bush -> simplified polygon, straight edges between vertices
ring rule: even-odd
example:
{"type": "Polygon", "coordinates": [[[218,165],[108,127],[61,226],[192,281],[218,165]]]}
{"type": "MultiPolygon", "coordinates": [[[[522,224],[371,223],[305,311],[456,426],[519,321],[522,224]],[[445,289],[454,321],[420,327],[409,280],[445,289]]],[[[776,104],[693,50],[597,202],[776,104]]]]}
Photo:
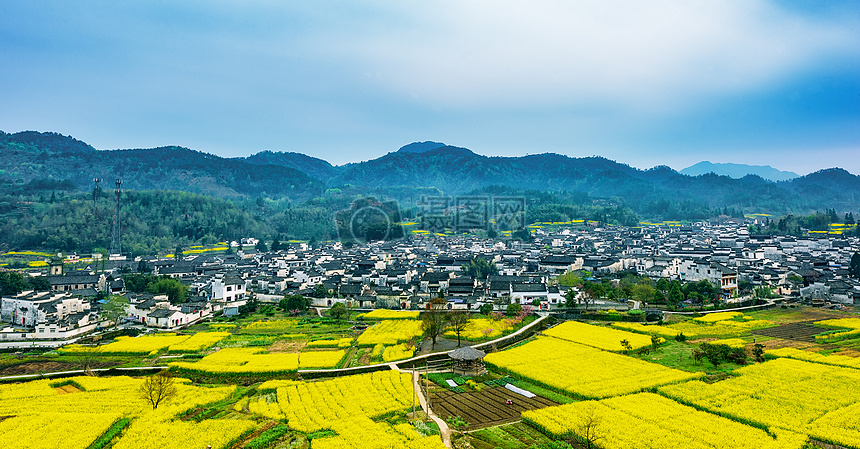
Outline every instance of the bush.
{"type": "Polygon", "coordinates": [[[675,341],[681,342],[685,342],[687,338],[682,332],[681,332],[674,337],[675,341]]]}
{"type": "Polygon", "coordinates": [[[728,362],[745,365],[747,361],[747,354],[745,348],[733,348],[727,345],[703,343],[700,346],[702,357],[708,359],[715,367],[724,362],[728,362]]]}

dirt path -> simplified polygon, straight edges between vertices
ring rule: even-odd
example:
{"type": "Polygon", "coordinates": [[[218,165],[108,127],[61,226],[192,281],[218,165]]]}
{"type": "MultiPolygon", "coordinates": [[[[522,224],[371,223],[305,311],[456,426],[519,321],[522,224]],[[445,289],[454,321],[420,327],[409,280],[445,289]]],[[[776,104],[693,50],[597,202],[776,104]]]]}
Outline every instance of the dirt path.
{"type": "Polygon", "coordinates": [[[452,448],[451,439],[452,431],[444,420],[437,416],[428,406],[425,397],[421,392],[420,381],[420,374],[416,371],[408,371],[400,369],[397,365],[392,363],[390,368],[399,372],[410,373],[412,376],[414,390],[421,407],[425,412],[439,427],[443,442],[448,448],[452,448]]]}

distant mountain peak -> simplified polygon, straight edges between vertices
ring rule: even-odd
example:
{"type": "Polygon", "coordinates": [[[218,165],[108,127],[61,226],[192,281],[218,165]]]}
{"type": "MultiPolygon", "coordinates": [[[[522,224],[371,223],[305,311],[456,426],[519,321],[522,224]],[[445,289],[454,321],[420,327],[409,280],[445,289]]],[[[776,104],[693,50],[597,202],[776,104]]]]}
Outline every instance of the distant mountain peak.
{"type": "Polygon", "coordinates": [[[404,146],[399,149],[398,152],[403,153],[421,153],[433,150],[442,147],[447,146],[443,143],[430,141],[425,141],[421,142],[414,142],[404,146]]]}
{"type": "Polygon", "coordinates": [[[800,177],[797,173],[779,170],[767,165],[753,165],[729,163],[713,163],[709,161],[703,161],[679,171],[679,173],[691,176],[697,176],[712,173],[720,175],[728,176],[735,179],[740,179],[748,175],[755,175],[767,180],[774,181],[785,181],[800,177]]]}

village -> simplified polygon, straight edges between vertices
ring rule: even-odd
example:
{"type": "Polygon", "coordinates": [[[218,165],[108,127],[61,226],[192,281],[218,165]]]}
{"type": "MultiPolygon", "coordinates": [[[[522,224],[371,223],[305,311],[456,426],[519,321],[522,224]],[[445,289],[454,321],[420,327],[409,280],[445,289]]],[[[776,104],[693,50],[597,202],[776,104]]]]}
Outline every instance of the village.
{"type": "MultiPolygon", "coordinates": [[[[138,257],[133,260],[64,264],[62,258],[51,258],[43,270],[30,270],[27,275],[47,280],[51,291],[26,291],[0,298],[0,320],[7,324],[0,334],[0,343],[9,347],[36,342],[50,347],[111,326],[132,323],[155,329],[174,330],[213,316],[235,316],[249,300],[276,304],[286,297],[297,295],[307,298],[310,306],[324,310],[338,303],[363,312],[374,309],[424,310],[431,299],[442,297],[450,310],[503,310],[511,303],[527,305],[542,313],[567,312],[580,306],[597,310],[666,309],[665,304],[656,304],[653,292],[622,297],[591,297],[579,287],[558,280],[568,272],[594,282],[609,277],[616,285],[621,275],[634,275],[654,282],[663,279],[688,283],[708,281],[718,293],[709,306],[725,309],[749,300],[763,287],[775,298],[830,308],[853,306],[860,298],[860,282],[847,271],[852,256],[860,250],[859,238],[825,233],[810,233],[805,237],[751,235],[747,229],[762,218],[745,220],[644,226],[638,228],[583,226],[532,226],[532,241],[495,240],[464,236],[431,237],[418,235],[390,242],[376,242],[348,247],[337,241],[311,246],[304,242],[284,243],[275,251],[262,251],[256,238],[233,243],[237,248],[229,254],[208,252],[176,257],[138,257]],[[130,291],[123,278],[141,272],[176,279],[188,288],[187,300],[172,303],[166,295],[130,291]],[[128,299],[120,313],[102,314],[106,298],[115,295],[128,299]],[[464,268],[477,259],[493,270],[481,272],[464,268]]],[[[689,298],[676,305],[680,310],[704,306],[700,298],[689,298]]]]}

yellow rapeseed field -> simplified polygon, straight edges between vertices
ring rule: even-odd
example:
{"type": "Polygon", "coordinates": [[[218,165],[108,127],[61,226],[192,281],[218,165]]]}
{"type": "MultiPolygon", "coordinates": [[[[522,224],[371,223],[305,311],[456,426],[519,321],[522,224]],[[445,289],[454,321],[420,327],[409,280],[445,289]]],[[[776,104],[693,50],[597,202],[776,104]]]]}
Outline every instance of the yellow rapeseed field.
{"type": "Polygon", "coordinates": [[[367,319],[417,319],[421,311],[399,311],[384,309],[377,309],[367,313],[359,315],[359,317],[367,319]]]}
{"type": "Polygon", "coordinates": [[[856,410],[856,406],[860,401],[860,390],[856,389],[860,381],[860,370],[826,365],[785,358],[781,358],[737,369],[735,377],[711,384],[695,381],[683,384],[660,387],[660,392],[681,402],[747,423],[805,433],[817,439],[853,448],[860,448],[860,415],[847,415],[849,410],[856,410]],[[838,432],[832,429],[839,425],[838,432]]]}
{"type": "Polygon", "coordinates": [[[618,330],[602,326],[596,326],[574,321],[568,321],[542,332],[546,335],[581,344],[605,350],[619,352],[626,349],[621,345],[621,340],[626,340],[634,350],[651,345],[652,343],[651,338],[646,335],[618,330]]]}
{"type": "Polygon", "coordinates": [[[170,362],[169,366],[192,371],[217,374],[282,374],[296,371],[299,366],[299,355],[294,353],[264,353],[265,349],[257,348],[224,348],[207,356],[196,362],[170,362]]]}
{"type": "Polygon", "coordinates": [[[373,346],[379,343],[387,345],[392,345],[408,341],[423,334],[421,327],[422,322],[417,320],[384,320],[372,326],[363,332],[357,339],[357,345],[361,347],[373,346]]]}
{"type": "Polygon", "coordinates": [[[107,354],[145,354],[159,351],[170,346],[179,344],[189,339],[189,335],[177,335],[170,333],[158,334],[146,335],[135,337],[122,336],[115,339],[115,341],[106,345],[94,347],[75,345],[69,345],[60,349],[61,352],[73,353],[90,352],[97,352],[107,354]]]}
{"type": "Polygon", "coordinates": [[[132,422],[114,447],[119,448],[165,449],[179,447],[194,447],[186,444],[193,441],[193,445],[210,444],[218,448],[256,426],[253,421],[237,420],[230,421],[212,420],[207,423],[174,423],[176,416],[191,409],[229,397],[235,390],[235,386],[212,388],[191,386],[187,380],[177,379],[177,395],[154,410],[137,392],[143,380],[123,376],[100,378],[83,376],[60,380],[40,380],[17,384],[0,384],[0,416],[14,416],[0,423],[0,447],[38,449],[86,449],[113,423],[120,418],[132,418],[132,422]],[[72,382],[71,392],[60,392],[54,385],[72,382]],[[170,440],[169,435],[177,431],[181,432],[170,440]],[[153,436],[143,437],[149,431],[153,436]]]}
{"type": "Polygon", "coordinates": [[[219,341],[231,335],[229,332],[200,332],[178,343],[169,346],[167,351],[174,352],[197,352],[209,348],[219,341]]]}
{"type": "Polygon", "coordinates": [[[490,354],[485,357],[485,363],[537,382],[558,390],[565,391],[584,398],[602,398],[633,393],[658,386],[665,385],[702,377],[703,373],[691,373],[670,368],[629,357],[550,337],[539,337],[538,339],[521,346],[508,350],[490,354]]]}
{"type": "MultiPolygon", "coordinates": [[[[469,320],[463,332],[461,332],[461,337],[470,340],[478,340],[495,338],[511,330],[520,320],[510,319],[474,318],[469,320]]],[[[444,335],[449,338],[456,338],[457,336],[455,332],[449,330],[444,335]]]]}
{"type": "Polygon", "coordinates": [[[597,437],[600,447],[606,449],[662,449],[667,448],[700,449],[791,449],[804,447],[807,436],[779,429],[775,431],[775,438],[762,429],[743,424],[680,404],[670,399],[651,393],[641,393],[596,401],[587,401],[523,412],[523,419],[557,438],[562,438],[574,435],[584,437],[587,432],[597,437]],[[592,429],[586,428],[589,421],[595,425],[592,429]]]}

